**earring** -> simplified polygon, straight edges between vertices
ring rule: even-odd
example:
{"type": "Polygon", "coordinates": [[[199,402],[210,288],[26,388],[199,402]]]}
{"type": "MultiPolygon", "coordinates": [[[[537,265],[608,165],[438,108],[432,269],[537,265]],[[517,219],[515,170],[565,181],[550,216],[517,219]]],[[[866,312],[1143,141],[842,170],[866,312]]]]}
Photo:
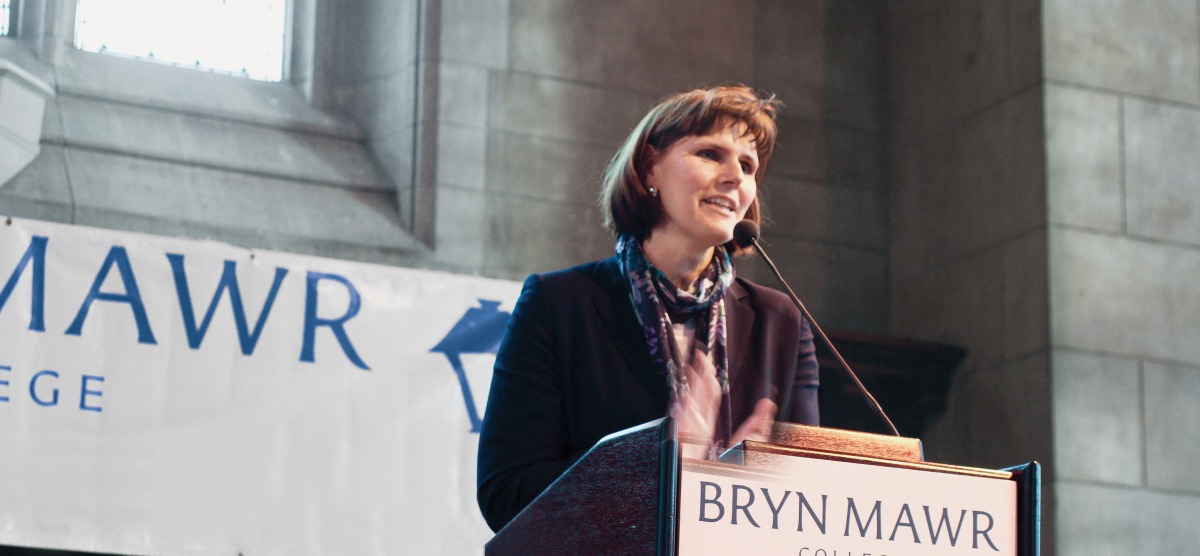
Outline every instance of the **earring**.
{"type": "Polygon", "coordinates": [[[649,194],[653,197],[657,197],[658,193],[657,189],[653,187],[649,187],[648,190],[649,194]]]}

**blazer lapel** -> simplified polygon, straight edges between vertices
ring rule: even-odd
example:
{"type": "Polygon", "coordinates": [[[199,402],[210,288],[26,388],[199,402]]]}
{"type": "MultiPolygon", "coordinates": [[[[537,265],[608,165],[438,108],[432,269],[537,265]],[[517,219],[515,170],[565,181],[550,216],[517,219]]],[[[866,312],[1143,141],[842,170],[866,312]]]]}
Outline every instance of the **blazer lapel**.
{"type": "Polygon", "coordinates": [[[615,258],[610,258],[601,262],[597,267],[596,280],[605,294],[595,298],[595,306],[607,331],[634,374],[651,390],[663,396],[668,395],[666,379],[655,364],[646,345],[646,338],[641,328],[629,297],[627,282],[621,274],[615,258]]]}
{"type": "Polygon", "coordinates": [[[727,290],[724,298],[726,313],[726,333],[729,382],[732,386],[743,367],[751,348],[752,332],[755,326],[756,314],[748,300],[748,292],[736,279],[727,290]]]}

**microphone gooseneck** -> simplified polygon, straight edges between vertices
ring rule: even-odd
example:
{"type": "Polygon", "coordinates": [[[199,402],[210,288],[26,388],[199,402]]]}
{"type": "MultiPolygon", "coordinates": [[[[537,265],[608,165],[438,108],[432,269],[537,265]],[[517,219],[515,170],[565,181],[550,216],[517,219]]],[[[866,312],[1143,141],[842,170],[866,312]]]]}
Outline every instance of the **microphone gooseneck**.
{"type": "Polygon", "coordinates": [[[734,228],[734,243],[738,248],[753,247],[768,265],[793,302],[809,322],[825,344],[829,347],[841,367],[852,380],[859,390],[863,394],[874,411],[888,427],[895,436],[901,436],[893,423],[876,399],[863,384],[813,317],[788,284],[776,266],[758,242],[760,231],[759,225],[750,220],[741,220],[734,228]]]}

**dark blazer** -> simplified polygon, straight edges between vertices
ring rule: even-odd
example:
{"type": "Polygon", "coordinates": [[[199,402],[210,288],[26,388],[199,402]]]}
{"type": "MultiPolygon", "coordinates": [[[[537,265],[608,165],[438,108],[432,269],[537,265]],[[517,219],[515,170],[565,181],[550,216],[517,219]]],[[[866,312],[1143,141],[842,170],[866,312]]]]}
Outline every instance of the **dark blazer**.
{"type": "MultiPolygon", "coordinates": [[[[515,306],[497,356],[480,437],[477,482],[477,500],[490,528],[498,531],[600,439],[608,434],[666,416],[670,395],[666,377],[655,367],[629,297],[629,286],[615,257],[563,270],[529,277],[515,306]]],[[[818,371],[809,324],[784,294],[738,278],[725,294],[732,421],[735,430],[752,412],[757,400],[767,397],[779,404],[777,420],[818,425],[817,391],[818,371]]]]}

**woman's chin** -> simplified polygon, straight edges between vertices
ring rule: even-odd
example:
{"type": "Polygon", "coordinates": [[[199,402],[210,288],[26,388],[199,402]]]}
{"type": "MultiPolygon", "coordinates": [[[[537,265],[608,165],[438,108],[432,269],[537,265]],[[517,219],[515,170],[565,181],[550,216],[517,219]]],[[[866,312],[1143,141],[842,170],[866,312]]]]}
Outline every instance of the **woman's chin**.
{"type": "Polygon", "coordinates": [[[676,228],[675,232],[682,232],[678,235],[667,233],[663,230],[656,230],[651,232],[651,239],[659,234],[659,239],[666,240],[679,248],[686,249],[702,248],[706,249],[724,245],[732,241],[734,227],[737,222],[730,219],[723,219],[719,220],[709,220],[701,226],[690,226],[686,228],[676,228]],[[668,237],[674,238],[668,241],[668,237]]]}
{"type": "Polygon", "coordinates": [[[721,230],[720,233],[716,233],[712,235],[707,239],[706,243],[713,247],[724,245],[732,241],[733,235],[732,226],[727,230],[721,230]]]}
{"type": "Polygon", "coordinates": [[[723,245],[731,241],[734,236],[734,229],[738,221],[724,222],[718,227],[718,231],[714,235],[715,245],[723,245]]]}

